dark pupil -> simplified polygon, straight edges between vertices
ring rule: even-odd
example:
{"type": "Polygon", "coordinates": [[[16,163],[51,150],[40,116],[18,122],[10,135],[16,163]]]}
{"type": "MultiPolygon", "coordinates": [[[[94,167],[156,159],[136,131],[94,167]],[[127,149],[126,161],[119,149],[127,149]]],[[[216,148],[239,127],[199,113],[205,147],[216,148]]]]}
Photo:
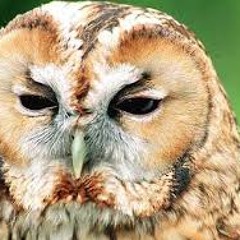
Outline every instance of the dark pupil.
{"type": "Polygon", "coordinates": [[[49,99],[41,96],[27,95],[23,95],[19,97],[22,105],[26,108],[32,110],[40,110],[46,108],[55,107],[57,106],[56,102],[52,101],[49,99]]]}
{"type": "Polygon", "coordinates": [[[138,97],[140,98],[133,98],[125,100],[116,105],[116,108],[129,113],[137,115],[141,115],[149,113],[155,110],[159,105],[160,100],[158,100],[147,98],[142,98],[138,97]]]}

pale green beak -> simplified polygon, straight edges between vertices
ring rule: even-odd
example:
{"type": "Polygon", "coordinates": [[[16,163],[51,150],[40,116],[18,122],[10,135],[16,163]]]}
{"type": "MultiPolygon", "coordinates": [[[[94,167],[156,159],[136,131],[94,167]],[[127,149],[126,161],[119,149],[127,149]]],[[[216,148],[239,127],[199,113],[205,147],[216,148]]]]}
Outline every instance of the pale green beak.
{"type": "Polygon", "coordinates": [[[84,140],[84,136],[82,132],[83,131],[77,130],[74,135],[74,139],[72,145],[72,160],[73,172],[76,178],[80,178],[82,172],[83,166],[86,160],[86,145],[84,140]]]}

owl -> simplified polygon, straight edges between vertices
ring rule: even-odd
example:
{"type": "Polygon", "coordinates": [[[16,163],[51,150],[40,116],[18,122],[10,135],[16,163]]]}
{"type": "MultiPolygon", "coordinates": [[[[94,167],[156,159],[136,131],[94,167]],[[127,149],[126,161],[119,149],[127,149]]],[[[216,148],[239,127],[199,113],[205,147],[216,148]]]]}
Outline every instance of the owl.
{"type": "Polygon", "coordinates": [[[235,118],[213,66],[203,46],[187,28],[166,14],[155,10],[104,2],[61,2],[49,3],[17,17],[0,31],[0,217],[0,239],[53,240],[137,240],[187,240],[240,239],[240,142],[235,118]]]}

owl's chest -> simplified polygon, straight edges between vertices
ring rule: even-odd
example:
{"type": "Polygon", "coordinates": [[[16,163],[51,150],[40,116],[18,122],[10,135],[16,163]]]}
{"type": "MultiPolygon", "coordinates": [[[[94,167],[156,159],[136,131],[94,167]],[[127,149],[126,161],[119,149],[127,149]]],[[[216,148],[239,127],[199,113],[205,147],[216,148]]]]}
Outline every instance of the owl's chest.
{"type": "Polygon", "coordinates": [[[198,226],[193,224],[191,226],[183,221],[181,224],[175,224],[170,221],[164,221],[153,226],[151,222],[139,223],[140,222],[131,223],[129,219],[119,216],[108,210],[97,209],[90,205],[84,207],[80,207],[72,204],[68,205],[58,205],[50,207],[41,215],[35,214],[21,214],[15,217],[10,224],[1,223],[0,239],[7,239],[11,238],[13,240],[23,239],[28,240],[57,240],[61,239],[66,240],[164,240],[209,239],[218,239],[213,237],[207,238],[211,235],[211,231],[209,232],[204,231],[199,233],[198,226]],[[118,226],[114,229],[114,224],[118,226]]]}
{"type": "MultiPolygon", "coordinates": [[[[14,216],[14,212],[9,209],[9,212],[13,212],[8,216],[9,220],[0,221],[0,239],[4,240],[7,239],[17,240],[21,239],[30,240],[57,240],[61,239],[66,240],[115,240],[113,239],[122,240],[135,240],[139,239],[145,240],[168,239],[169,234],[165,235],[168,230],[160,231],[156,231],[158,228],[148,227],[151,225],[145,224],[141,225],[141,224],[131,222],[131,220],[116,214],[109,210],[98,209],[90,205],[83,207],[73,204],[65,205],[60,204],[47,208],[42,214],[34,213],[20,213],[14,216]],[[116,229],[111,226],[117,225],[116,229]]],[[[179,234],[176,228],[171,235],[176,239],[182,240],[186,239],[179,234]]]]}

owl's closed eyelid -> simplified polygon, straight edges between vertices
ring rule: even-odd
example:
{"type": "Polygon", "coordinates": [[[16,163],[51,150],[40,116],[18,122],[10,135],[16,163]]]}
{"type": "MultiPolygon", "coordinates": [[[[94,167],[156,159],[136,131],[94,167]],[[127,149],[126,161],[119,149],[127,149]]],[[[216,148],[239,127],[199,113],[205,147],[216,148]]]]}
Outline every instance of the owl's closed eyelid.
{"type": "Polygon", "coordinates": [[[126,95],[120,97],[119,100],[120,102],[131,98],[137,98],[135,97],[145,98],[149,98],[157,100],[162,100],[166,97],[168,96],[168,92],[166,90],[162,89],[159,89],[147,88],[145,89],[135,93],[130,93],[126,95]]]}
{"type": "Polygon", "coordinates": [[[58,109],[58,103],[54,95],[55,94],[46,94],[46,92],[42,91],[36,91],[36,89],[28,88],[30,87],[21,84],[17,84],[12,87],[12,91],[15,95],[16,93],[17,99],[16,108],[21,114],[34,117],[38,116],[51,115],[58,109]]]}
{"type": "Polygon", "coordinates": [[[12,86],[12,92],[18,96],[25,95],[32,95],[37,96],[46,97],[50,100],[57,102],[55,94],[50,87],[38,83],[33,81],[34,80],[30,80],[30,82],[27,80],[26,84],[16,84],[12,86]]]}
{"type": "Polygon", "coordinates": [[[12,87],[12,92],[17,96],[25,95],[29,94],[41,96],[41,92],[40,91],[36,91],[33,89],[26,86],[22,84],[17,84],[12,87]]]}

